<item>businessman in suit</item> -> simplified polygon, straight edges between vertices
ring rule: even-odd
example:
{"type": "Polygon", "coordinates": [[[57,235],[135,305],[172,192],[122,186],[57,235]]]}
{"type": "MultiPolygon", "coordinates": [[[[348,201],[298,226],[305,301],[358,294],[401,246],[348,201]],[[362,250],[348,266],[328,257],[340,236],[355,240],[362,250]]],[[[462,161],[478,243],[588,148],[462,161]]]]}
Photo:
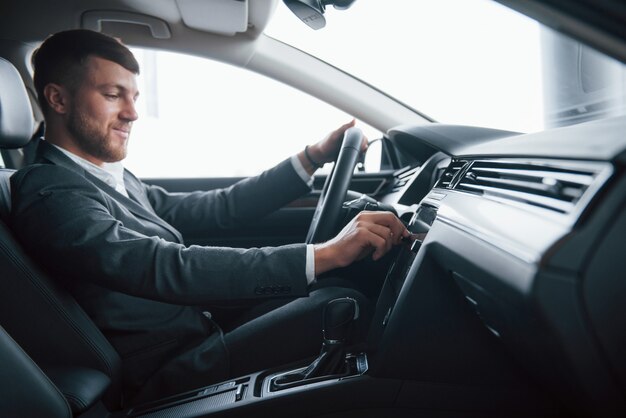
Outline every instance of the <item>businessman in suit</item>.
{"type": "Polygon", "coordinates": [[[296,244],[277,247],[243,249],[184,245],[183,236],[190,231],[212,232],[258,218],[286,204],[309,190],[308,181],[318,164],[334,160],[344,133],[353,123],[338,128],[327,137],[258,176],[241,181],[230,188],[206,192],[170,193],[159,187],[144,184],[122,167],[133,122],[138,118],[134,104],[139,93],[135,82],[139,67],[131,52],[116,39],[92,31],[74,30],[51,35],[33,55],[35,85],[46,122],[45,140],[40,143],[36,164],[22,169],[12,177],[13,202],[12,224],[18,238],[33,257],[67,287],[123,358],[124,392],[137,401],[152,399],[317,354],[320,342],[321,310],[327,301],[344,295],[364,301],[359,292],[345,287],[324,286],[316,276],[368,256],[377,260],[409,233],[393,214],[362,212],[330,241],[314,245],[296,244]],[[211,305],[244,304],[251,308],[238,326],[223,332],[210,315],[211,305]]]}

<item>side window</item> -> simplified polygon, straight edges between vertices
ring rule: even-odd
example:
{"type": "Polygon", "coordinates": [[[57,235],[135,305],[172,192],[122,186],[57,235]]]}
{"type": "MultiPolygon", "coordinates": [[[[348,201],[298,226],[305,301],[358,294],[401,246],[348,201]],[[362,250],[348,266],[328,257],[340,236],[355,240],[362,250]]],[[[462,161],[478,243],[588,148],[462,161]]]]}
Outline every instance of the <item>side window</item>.
{"type": "MultiPolygon", "coordinates": [[[[138,79],[140,94],[137,104],[139,118],[134,124],[126,165],[140,177],[226,177],[255,175],[303,149],[305,145],[316,142],[340,125],[350,120],[351,116],[319,100],[283,84],[249,71],[225,64],[197,57],[152,50],[132,49],[141,66],[141,73],[138,79]]],[[[362,123],[358,123],[370,140],[380,137],[381,133],[362,123]]],[[[366,170],[378,170],[376,159],[368,156],[366,170]]]]}

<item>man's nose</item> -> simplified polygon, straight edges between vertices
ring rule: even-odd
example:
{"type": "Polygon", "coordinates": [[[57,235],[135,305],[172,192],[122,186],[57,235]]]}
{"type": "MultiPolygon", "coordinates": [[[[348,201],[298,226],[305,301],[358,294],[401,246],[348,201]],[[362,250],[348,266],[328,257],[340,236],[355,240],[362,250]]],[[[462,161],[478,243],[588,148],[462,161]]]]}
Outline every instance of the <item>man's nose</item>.
{"type": "Polygon", "coordinates": [[[133,100],[125,100],[124,106],[120,114],[121,118],[130,122],[134,121],[138,118],[138,114],[136,110],[135,101],[133,100]]]}

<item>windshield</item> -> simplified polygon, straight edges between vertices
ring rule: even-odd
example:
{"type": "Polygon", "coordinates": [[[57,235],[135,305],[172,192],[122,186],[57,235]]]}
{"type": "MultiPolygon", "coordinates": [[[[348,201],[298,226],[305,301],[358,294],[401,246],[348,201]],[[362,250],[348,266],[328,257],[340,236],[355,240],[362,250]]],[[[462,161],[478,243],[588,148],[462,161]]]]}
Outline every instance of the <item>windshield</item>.
{"type": "Polygon", "coordinates": [[[330,63],[369,83],[439,122],[490,127],[521,132],[532,132],[607,117],[625,114],[626,73],[624,65],[493,1],[481,0],[358,0],[348,11],[338,11],[329,6],[326,12],[327,26],[314,32],[280,3],[265,33],[330,63]]]}

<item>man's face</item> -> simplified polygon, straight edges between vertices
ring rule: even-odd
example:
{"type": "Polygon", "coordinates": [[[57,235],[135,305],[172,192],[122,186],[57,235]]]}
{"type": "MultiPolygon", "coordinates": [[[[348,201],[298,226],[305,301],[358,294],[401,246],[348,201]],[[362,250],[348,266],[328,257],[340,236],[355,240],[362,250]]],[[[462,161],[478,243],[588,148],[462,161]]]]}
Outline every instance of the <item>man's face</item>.
{"type": "Polygon", "coordinates": [[[118,64],[108,60],[97,57],[90,57],[87,61],[84,76],[71,96],[71,102],[66,117],[66,127],[76,146],[81,151],[83,157],[100,166],[104,162],[115,162],[124,159],[127,153],[127,146],[133,121],[138,117],[135,108],[135,104],[138,94],[136,82],[136,75],[118,64]]]}

